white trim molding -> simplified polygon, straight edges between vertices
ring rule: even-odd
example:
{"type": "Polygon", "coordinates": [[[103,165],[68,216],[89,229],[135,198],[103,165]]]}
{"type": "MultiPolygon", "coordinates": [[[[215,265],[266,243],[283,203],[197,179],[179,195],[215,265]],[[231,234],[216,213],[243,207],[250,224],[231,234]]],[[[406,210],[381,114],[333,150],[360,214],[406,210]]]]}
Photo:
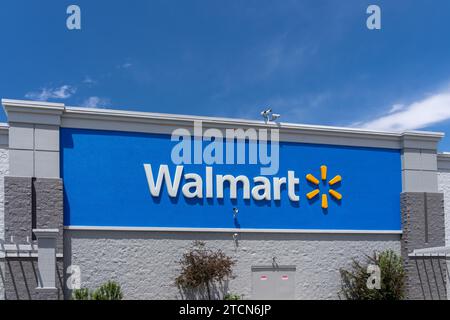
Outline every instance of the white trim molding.
{"type": "Polygon", "coordinates": [[[72,225],[63,227],[65,230],[88,231],[111,231],[144,232],[199,232],[206,233],[204,232],[217,233],[280,233],[287,234],[285,233],[300,234],[386,234],[401,235],[403,230],[351,230],[329,229],[253,229],[221,228],[187,228],[165,227],[128,227],[106,226],[78,226],[72,225]]]}

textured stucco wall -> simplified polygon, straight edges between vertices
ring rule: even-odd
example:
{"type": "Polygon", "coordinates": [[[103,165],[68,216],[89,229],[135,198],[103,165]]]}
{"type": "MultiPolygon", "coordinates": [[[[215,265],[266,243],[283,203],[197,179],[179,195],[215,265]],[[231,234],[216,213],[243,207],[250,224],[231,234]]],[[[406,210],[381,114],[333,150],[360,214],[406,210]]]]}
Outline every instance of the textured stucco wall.
{"type": "Polygon", "coordinates": [[[9,170],[8,157],[8,151],[5,149],[0,149],[0,241],[5,239],[4,238],[4,176],[8,175],[9,170]]]}
{"type": "Polygon", "coordinates": [[[442,192],[444,195],[444,202],[445,220],[445,224],[446,236],[445,234],[446,241],[446,245],[450,245],[450,171],[447,172],[443,171],[438,173],[439,192],[442,192]]]}
{"type": "MultiPolygon", "coordinates": [[[[9,170],[9,160],[8,151],[5,149],[0,149],[0,243],[4,242],[4,176],[8,174],[9,170]]],[[[0,260],[0,300],[4,299],[4,287],[2,279],[4,278],[5,265],[3,261],[0,260]]],[[[3,253],[0,253],[0,259],[3,258],[3,253]]]]}
{"type": "Polygon", "coordinates": [[[174,280],[179,271],[178,261],[194,240],[204,240],[209,248],[220,249],[237,260],[234,270],[237,277],[229,283],[229,292],[243,294],[245,299],[251,298],[251,267],[255,265],[271,265],[274,256],[278,265],[293,265],[297,266],[296,279],[296,299],[336,299],[340,286],[339,268],[348,267],[352,258],[361,258],[366,254],[371,254],[375,250],[393,249],[400,254],[400,235],[337,235],[315,234],[271,234],[241,233],[237,249],[230,233],[147,232],[65,230],[65,267],[71,264],[80,266],[82,287],[94,288],[108,280],[116,280],[122,285],[127,299],[176,299],[181,298],[177,289],[173,284],[174,280]]]}
{"type": "MultiPolygon", "coordinates": [[[[446,246],[450,246],[450,171],[442,171],[438,173],[439,192],[442,192],[444,195],[444,201],[445,223],[445,238],[446,246]]],[[[450,292],[450,281],[447,281],[447,292],[450,292]]],[[[447,261],[447,270],[450,270],[450,261],[447,261]]],[[[450,300],[450,294],[446,297],[450,300]]],[[[448,278],[448,273],[447,276],[448,278]]]]}

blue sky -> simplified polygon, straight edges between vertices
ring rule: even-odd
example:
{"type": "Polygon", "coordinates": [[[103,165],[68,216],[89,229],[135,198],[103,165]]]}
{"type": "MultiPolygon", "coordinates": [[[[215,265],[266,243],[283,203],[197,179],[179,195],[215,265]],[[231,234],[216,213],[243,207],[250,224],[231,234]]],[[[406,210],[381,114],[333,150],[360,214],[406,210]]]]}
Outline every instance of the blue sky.
{"type": "MultiPolygon", "coordinates": [[[[103,0],[42,1],[5,0],[0,2],[0,98],[39,99],[77,105],[147,111],[260,119],[259,112],[268,105],[283,116],[281,121],[328,125],[351,126],[387,130],[423,129],[450,132],[450,0],[347,1],[287,0],[280,1],[152,0],[107,1],[103,0]],[[82,31],[69,31],[66,27],[66,9],[71,3],[81,6],[82,31]],[[382,29],[370,31],[366,26],[366,9],[370,3],[380,5],[382,12],[382,29]]],[[[441,142],[440,150],[450,150],[450,137],[441,142]]],[[[0,114],[0,121],[5,121],[5,114],[0,114]]]]}

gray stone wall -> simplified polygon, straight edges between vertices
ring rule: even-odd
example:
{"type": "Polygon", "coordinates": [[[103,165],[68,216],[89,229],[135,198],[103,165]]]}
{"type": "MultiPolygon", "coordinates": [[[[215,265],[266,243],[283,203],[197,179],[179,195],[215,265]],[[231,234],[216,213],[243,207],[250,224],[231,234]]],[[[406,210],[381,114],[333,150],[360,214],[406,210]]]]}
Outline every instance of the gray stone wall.
{"type": "Polygon", "coordinates": [[[11,177],[7,176],[4,180],[5,188],[5,237],[6,243],[10,243],[12,238],[14,243],[25,244],[32,240],[32,186],[31,188],[32,180],[33,179],[24,177],[11,177]]]}
{"type": "Polygon", "coordinates": [[[58,252],[62,253],[63,215],[63,204],[62,179],[50,179],[40,178],[32,182],[32,178],[26,177],[11,177],[7,176],[5,179],[5,235],[7,242],[13,237],[15,243],[25,244],[32,239],[32,211],[35,211],[36,228],[58,228],[60,231],[60,236],[58,240],[58,252]],[[35,200],[33,205],[32,196],[33,192],[35,195],[35,200]]]}
{"type": "Polygon", "coordinates": [[[446,299],[446,275],[447,271],[445,260],[434,258],[411,258],[408,256],[414,249],[418,249],[441,246],[445,245],[444,202],[442,193],[415,193],[410,192],[401,194],[401,205],[403,232],[402,239],[402,256],[404,260],[407,277],[407,299],[446,299]]]}
{"type": "MultiPolygon", "coordinates": [[[[48,179],[42,178],[34,179],[27,177],[12,177],[8,176],[4,178],[5,188],[5,208],[4,219],[6,244],[10,244],[12,238],[14,244],[26,245],[33,242],[32,228],[58,228],[60,232],[57,242],[57,254],[62,254],[63,250],[63,196],[61,179],[48,179]]],[[[57,299],[63,297],[63,262],[62,258],[58,260],[57,292],[45,292],[36,289],[39,275],[36,257],[5,256],[3,267],[4,276],[2,280],[4,288],[4,295],[6,299],[57,299]]],[[[36,255],[35,251],[32,255],[36,255]]]]}
{"type": "Polygon", "coordinates": [[[79,265],[81,272],[82,286],[92,289],[109,280],[116,280],[122,285],[126,299],[179,299],[181,296],[173,281],[180,271],[178,261],[189,248],[194,240],[203,240],[209,248],[222,250],[237,261],[234,270],[236,278],[229,282],[229,292],[245,295],[244,299],[251,299],[251,267],[257,265],[271,265],[274,257],[279,265],[296,265],[296,299],[338,299],[337,294],[340,288],[340,278],[339,269],[349,267],[352,258],[363,258],[367,254],[388,249],[400,253],[400,235],[312,234],[250,233],[240,233],[237,247],[230,233],[204,232],[200,233],[188,232],[80,231],[76,230],[65,230],[65,265],[79,265]]]}
{"type": "Polygon", "coordinates": [[[33,257],[34,258],[6,258],[4,271],[5,275],[4,283],[5,291],[5,299],[10,300],[36,300],[59,299],[63,299],[63,289],[62,291],[64,281],[63,262],[62,258],[57,260],[57,286],[58,290],[56,292],[49,292],[37,290],[39,273],[37,258],[33,257]]]}
{"type": "Polygon", "coordinates": [[[63,222],[63,187],[61,179],[55,179],[39,178],[35,180],[36,204],[36,225],[38,229],[48,229],[55,228],[59,229],[59,236],[57,239],[57,253],[63,253],[63,233],[64,229],[63,222]]]}

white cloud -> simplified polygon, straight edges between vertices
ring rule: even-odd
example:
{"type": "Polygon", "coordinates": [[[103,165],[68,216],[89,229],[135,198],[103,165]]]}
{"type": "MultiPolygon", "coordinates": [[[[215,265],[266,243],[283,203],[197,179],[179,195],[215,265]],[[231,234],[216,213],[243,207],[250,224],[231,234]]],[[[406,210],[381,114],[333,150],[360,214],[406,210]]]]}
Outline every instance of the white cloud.
{"type": "Polygon", "coordinates": [[[127,69],[132,67],[133,65],[133,64],[129,62],[125,62],[125,63],[118,65],[117,66],[118,69],[127,69]]]}
{"type": "Polygon", "coordinates": [[[28,99],[36,100],[41,101],[47,101],[50,99],[65,99],[69,98],[76,92],[76,88],[69,85],[63,85],[63,86],[55,88],[43,88],[39,90],[41,91],[29,92],[24,95],[28,99]]]}
{"type": "Polygon", "coordinates": [[[389,111],[389,114],[395,113],[404,109],[405,107],[405,105],[403,104],[394,104],[389,111]]]}
{"type": "Polygon", "coordinates": [[[110,103],[109,99],[97,97],[98,96],[92,96],[88,98],[82,103],[83,108],[84,107],[91,108],[100,108],[108,106],[110,103]]]}
{"type": "Polygon", "coordinates": [[[368,129],[392,131],[402,131],[420,129],[450,119],[450,89],[446,90],[430,96],[424,99],[405,106],[394,105],[387,114],[375,119],[355,126],[368,129]]]}
{"type": "Polygon", "coordinates": [[[83,81],[84,84],[93,85],[97,83],[97,81],[96,81],[89,76],[86,76],[83,81]]]}

